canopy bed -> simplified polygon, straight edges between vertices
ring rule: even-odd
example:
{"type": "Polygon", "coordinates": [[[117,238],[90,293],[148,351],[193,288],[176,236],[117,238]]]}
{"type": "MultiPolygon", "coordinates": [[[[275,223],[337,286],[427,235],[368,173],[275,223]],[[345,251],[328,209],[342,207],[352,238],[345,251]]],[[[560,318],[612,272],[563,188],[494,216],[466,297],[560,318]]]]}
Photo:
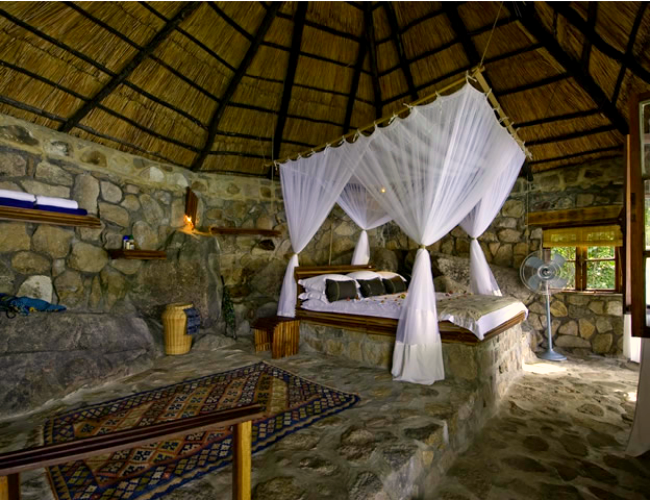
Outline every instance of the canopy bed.
{"type": "MultiPolygon", "coordinates": [[[[426,384],[444,379],[441,337],[430,259],[425,249],[461,223],[474,239],[483,232],[500,209],[517,177],[525,156],[519,144],[499,122],[485,94],[474,88],[468,81],[459,91],[447,96],[439,96],[429,104],[410,108],[406,118],[395,117],[390,123],[367,136],[357,133],[353,144],[344,140],[339,147],[328,146],[321,152],[287,161],[279,166],[289,232],[294,251],[286,270],[278,307],[278,316],[297,317],[296,298],[298,294],[295,272],[299,265],[298,255],[317,231],[337,202],[363,230],[353,263],[366,264],[368,257],[368,244],[365,230],[392,219],[419,246],[407,295],[400,302],[398,316],[379,320],[394,327],[395,337],[392,372],[394,379],[426,384]]],[[[472,273],[476,278],[472,286],[474,292],[496,296],[500,293],[478,243],[472,243],[472,273]]],[[[326,311],[309,311],[301,305],[298,316],[336,314],[326,311]]]]}
{"type": "MultiPolygon", "coordinates": [[[[307,292],[301,282],[314,277],[326,277],[329,273],[338,275],[358,271],[375,271],[371,265],[359,266],[320,266],[298,267],[294,270],[297,288],[296,318],[311,323],[337,327],[373,334],[395,336],[400,312],[408,292],[399,294],[388,294],[350,300],[343,300],[328,302],[314,298],[301,298],[307,292]]],[[[527,314],[526,308],[519,300],[508,298],[494,298],[481,295],[449,294],[437,293],[439,329],[442,342],[473,345],[491,338],[523,321],[527,314]]]]}

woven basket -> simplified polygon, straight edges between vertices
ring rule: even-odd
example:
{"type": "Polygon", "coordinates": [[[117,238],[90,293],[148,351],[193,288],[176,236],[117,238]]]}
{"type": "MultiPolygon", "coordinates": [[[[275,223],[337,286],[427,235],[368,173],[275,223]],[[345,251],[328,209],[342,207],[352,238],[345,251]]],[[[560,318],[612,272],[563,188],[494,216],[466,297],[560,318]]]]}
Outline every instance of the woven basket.
{"type": "Polygon", "coordinates": [[[162,315],[162,319],[164,327],[164,337],[165,353],[168,355],[178,355],[188,353],[191,347],[192,337],[186,334],[187,319],[184,310],[194,306],[190,303],[174,303],[168,305],[162,315]]]}

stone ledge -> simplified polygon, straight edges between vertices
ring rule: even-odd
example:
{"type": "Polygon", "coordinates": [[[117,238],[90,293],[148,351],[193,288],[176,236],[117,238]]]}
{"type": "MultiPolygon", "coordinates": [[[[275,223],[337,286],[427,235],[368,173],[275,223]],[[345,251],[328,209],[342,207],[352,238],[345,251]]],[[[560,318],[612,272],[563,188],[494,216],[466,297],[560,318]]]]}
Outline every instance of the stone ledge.
{"type": "Polygon", "coordinates": [[[35,313],[27,317],[17,317],[11,320],[3,318],[0,323],[0,416],[27,411],[54,398],[59,398],[81,387],[94,385],[116,376],[124,376],[149,368],[157,354],[153,339],[146,324],[142,319],[133,317],[120,317],[104,314],[35,313]]]}

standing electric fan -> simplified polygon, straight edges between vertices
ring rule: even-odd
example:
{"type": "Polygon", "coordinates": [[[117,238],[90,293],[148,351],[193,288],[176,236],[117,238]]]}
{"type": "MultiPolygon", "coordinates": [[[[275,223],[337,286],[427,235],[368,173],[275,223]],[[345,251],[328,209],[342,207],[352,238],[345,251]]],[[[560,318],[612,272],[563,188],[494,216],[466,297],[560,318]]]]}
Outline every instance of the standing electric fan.
{"type": "Polygon", "coordinates": [[[547,334],[548,338],[548,347],[546,351],[538,355],[539,358],[552,361],[559,361],[566,360],[565,356],[553,350],[552,332],[550,306],[550,296],[554,293],[564,288],[567,284],[568,280],[560,276],[562,267],[566,261],[564,257],[558,253],[553,254],[550,260],[544,259],[544,255],[543,251],[532,252],[523,262],[520,271],[521,278],[526,287],[534,293],[546,295],[547,334]]]}

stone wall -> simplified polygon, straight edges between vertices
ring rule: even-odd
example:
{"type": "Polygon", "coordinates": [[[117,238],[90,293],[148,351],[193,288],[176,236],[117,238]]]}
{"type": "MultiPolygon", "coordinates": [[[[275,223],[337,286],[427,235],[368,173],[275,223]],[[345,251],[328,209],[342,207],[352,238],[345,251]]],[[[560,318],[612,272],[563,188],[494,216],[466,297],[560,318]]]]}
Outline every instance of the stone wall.
{"type": "MultiPolygon", "coordinates": [[[[43,384],[39,389],[15,398],[15,411],[42,402],[49,386],[51,398],[65,393],[65,383],[55,383],[38,373],[49,348],[53,378],[66,381],[61,371],[78,359],[81,367],[94,363],[87,371],[86,384],[129,369],[132,360],[126,355],[121,368],[112,347],[102,350],[103,328],[96,318],[106,318],[106,325],[118,318],[139,319],[148,331],[140,337],[127,323],[122,334],[150,341],[146,349],[140,341],[136,349],[145,349],[149,360],[163,352],[161,315],[165,305],[174,302],[193,302],[203,315],[202,335],[224,332],[221,315],[222,277],[234,302],[239,334],[249,334],[248,324],[254,317],[274,314],[286,263],[291,253],[279,183],[265,179],[198,173],[127,154],[0,114],[0,188],[73,199],[101,220],[102,228],[94,229],[0,221],[0,293],[31,296],[67,306],[61,318],[69,316],[87,326],[75,335],[84,337],[84,346],[97,345],[95,360],[85,354],[74,355],[64,364],[54,363],[57,342],[72,346],[74,338],[54,340],[53,335],[74,335],[64,329],[43,328],[41,348],[27,345],[19,338],[28,320],[0,318],[0,360],[22,354],[21,377],[4,375],[10,364],[2,362],[0,392],[9,394],[19,383],[43,384]],[[188,186],[200,196],[198,229],[214,226],[251,227],[280,230],[278,238],[250,236],[201,236],[189,230],[184,221],[185,196],[188,186]],[[166,251],[166,261],[111,260],[106,250],[121,247],[123,235],[133,235],[139,248],[166,251]]],[[[359,229],[337,208],[300,257],[303,264],[326,264],[330,262],[349,262],[359,229]]],[[[370,231],[371,245],[384,246],[383,237],[370,231]]],[[[68,390],[79,386],[77,379],[68,390]]]]}
{"type": "MultiPolygon", "coordinates": [[[[531,352],[529,346],[528,338],[518,325],[492,338],[474,345],[469,345],[443,342],[442,347],[445,372],[445,379],[469,384],[477,390],[485,407],[493,408],[505,393],[512,379],[521,372],[523,362],[530,359],[531,352]]],[[[301,322],[300,326],[301,340],[301,349],[310,349],[327,354],[346,358],[365,366],[390,370],[395,340],[394,336],[378,335],[301,322]]]]}

